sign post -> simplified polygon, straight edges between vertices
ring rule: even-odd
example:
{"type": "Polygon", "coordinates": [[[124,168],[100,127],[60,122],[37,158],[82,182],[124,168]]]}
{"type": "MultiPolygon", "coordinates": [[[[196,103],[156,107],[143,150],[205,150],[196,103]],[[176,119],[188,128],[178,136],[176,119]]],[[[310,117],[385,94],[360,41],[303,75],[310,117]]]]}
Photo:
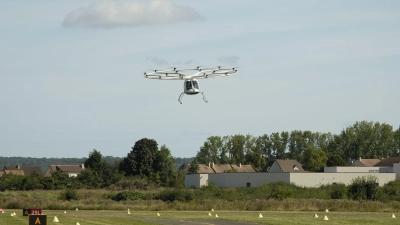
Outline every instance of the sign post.
{"type": "Polygon", "coordinates": [[[24,216],[28,216],[30,213],[29,214],[30,210],[29,208],[24,208],[23,211],[22,215],[24,216]]]}
{"type": "Polygon", "coordinates": [[[30,214],[28,215],[29,225],[47,225],[47,215],[36,215],[30,214]]]}

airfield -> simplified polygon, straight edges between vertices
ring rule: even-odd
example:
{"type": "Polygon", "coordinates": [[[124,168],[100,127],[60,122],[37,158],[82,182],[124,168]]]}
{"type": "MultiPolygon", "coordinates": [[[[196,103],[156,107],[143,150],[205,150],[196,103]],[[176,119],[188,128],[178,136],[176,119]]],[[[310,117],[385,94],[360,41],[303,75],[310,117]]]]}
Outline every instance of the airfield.
{"type": "MultiPolygon", "coordinates": [[[[375,213],[367,212],[349,212],[311,211],[216,211],[146,211],[135,211],[97,210],[71,210],[67,211],[57,210],[43,210],[43,214],[47,216],[47,224],[74,225],[153,225],[158,224],[165,225],[182,224],[203,225],[240,225],[263,224],[277,225],[278,224],[302,224],[306,225],[315,224],[339,224],[343,225],[348,224],[398,224],[400,223],[396,217],[396,213],[384,212],[375,213]]],[[[28,224],[28,217],[22,215],[22,209],[4,209],[4,213],[0,213],[0,225],[24,225],[28,224]]],[[[45,225],[42,221],[41,225],[45,225]]]]}

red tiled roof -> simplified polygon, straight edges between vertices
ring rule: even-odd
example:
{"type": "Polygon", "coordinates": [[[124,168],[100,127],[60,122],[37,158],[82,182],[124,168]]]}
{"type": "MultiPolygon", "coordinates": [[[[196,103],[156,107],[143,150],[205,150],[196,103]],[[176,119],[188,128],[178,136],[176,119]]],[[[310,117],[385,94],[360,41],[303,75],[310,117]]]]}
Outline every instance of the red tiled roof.
{"type": "Polygon", "coordinates": [[[360,159],[362,160],[357,160],[361,163],[366,167],[372,167],[376,164],[382,160],[379,159],[360,159]]]}

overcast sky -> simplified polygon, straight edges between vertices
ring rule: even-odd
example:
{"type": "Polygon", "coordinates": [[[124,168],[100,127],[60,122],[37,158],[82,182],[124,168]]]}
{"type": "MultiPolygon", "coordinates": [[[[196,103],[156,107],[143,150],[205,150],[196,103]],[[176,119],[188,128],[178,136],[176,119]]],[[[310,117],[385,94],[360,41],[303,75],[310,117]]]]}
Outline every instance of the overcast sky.
{"type": "Polygon", "coordinates": [[[283,131],[304,130],[337,134],[346,127],[362,120],[391,124],[396,130],[400,124],[400,2],[396,0],[325,0],[146,0],[78,0],[48,0],[24,1],[0,1],[0,156],[51,157],[86,157],[95,148],[105,156],[125,157],[137,140],[145,137],[155,139],[159,145],[165,144],[175,157],[193,157],[210,135],[251,134],[255,136],[283,131]],[[229,67],[239,66],[238,73],[232,76],[198,81],[209,102],[205,103],[200,95],[184,96],[182,106],[177,100],[183,89],[183,81],[165,81],[144,79],[143,73],[152,69],[166,69],[173,67],[220,66],[229,67]]]}

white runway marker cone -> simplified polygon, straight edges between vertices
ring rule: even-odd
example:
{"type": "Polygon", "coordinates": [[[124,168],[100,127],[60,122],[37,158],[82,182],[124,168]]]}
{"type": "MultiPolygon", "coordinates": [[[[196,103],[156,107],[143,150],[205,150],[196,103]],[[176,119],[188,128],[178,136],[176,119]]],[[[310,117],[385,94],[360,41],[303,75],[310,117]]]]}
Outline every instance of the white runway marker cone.
{"type": "Polygon", "coordinates": [[[12,212],[11,214],[12,218],[14,215],[12,212]]]}
{"type": "Polygon", "coordinates": [[[212,216],[210,212],[209,211],[208,216],[212,216]]]}
{"type": "Polygon", "coordinates": [[[215,214],[215,217],[218,218],[218,216],[219,215],[215,214]]]}
{"type": "Polygon", "coordinates": [[[259,218],[263,218],[262,214],[260,213],[258,217],[259,218]]]}
{"type": "Polygon", "coordinates": [[[16,216],[16,214],[17,213],[13,212],[13,215],[16,216]]]}
{"type": "Polygon", "coordinates": [[[157,216],[160,216],[159,212],[158,214],[157,212],[157,216]]]}
{"type": "Polygon", "coordinates": [[[211,211],[214,211],[213,207],[211,211]]]}
{"type": "Polygon", "coordinates": [[[59,218],[58,220],[57,216],[55,216],[52,221],[55,222],[59,222],[59,218]]]}
{"type": "Polygon", "coordinates": [[[76,212],[77,211],[80,209],[76,208],[76,212]]]}
{"type": "Polygon", "coordinates": [[[318,216],[316,212],[314,216],[316,218],[318,218],[318,216]]]}
{"type": "Polygon", "coordinates": [[[80,223],[78,222],[76,222],[76,225],[80,225],[80,223]]]}
{"type": "Polygon", "coordinates": [[[68,212],[64,211],[64,215],[65,214],[68,212]]]}
{"type": "Polygon", "coordinates": [[[392,218],[396,218],[394,214],[392,214],[392,218]]]}
{"type": "Polygon", "coordinates": [[[323,219],[324,220],[329,220],[327,216],[325,215],[323,219]]]}
{"type": "Polygon", "coordinates": [[[131,214],[129,210],[128,213],[129,214],[131,214]]]}
{"type": "Polygon", "coordinates": [[[329,212],[328,208],[327,210],[326,208],[325,212],[329,212]]]}

